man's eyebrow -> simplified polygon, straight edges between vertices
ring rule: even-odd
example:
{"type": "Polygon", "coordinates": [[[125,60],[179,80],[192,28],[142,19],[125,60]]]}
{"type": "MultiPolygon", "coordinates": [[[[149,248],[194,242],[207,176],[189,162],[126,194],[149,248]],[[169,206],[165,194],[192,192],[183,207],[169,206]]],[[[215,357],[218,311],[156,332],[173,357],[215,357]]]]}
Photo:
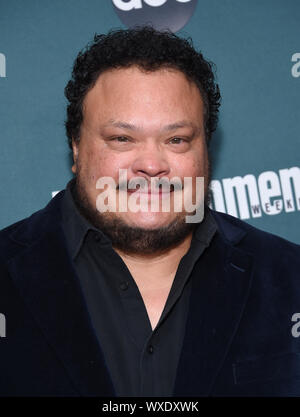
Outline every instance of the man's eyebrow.
{"type": "MultiPolygon", "coordinates": [[[[163,126],[161,130],[164,131],[173,131],[180,128],[189,127],[193,128],[194,130],[198,130],[201,128],[200,127],[189,121],[182,120],[180,121],[163,126]]],[[[113,120],[108,120],[110,121],[103,126],[106,127],[114,127],[135,131],[141,130],[141,128],[140,127],[130,123],[126,122],[113,120]]]]}
{"type": "Polygon", "coordinates": [[[195,130],[199,130],[199,126],[196,125],[192,122],[183,120],[164,126],[162,130],[165,131],[172,131],[180,128],[189,127],[193,128],[195,130]]]}
{"type": "Polygon", "coordinates": [[[134,131],[139,130],[138,127],[130,123],[120,121],[110,120],[102,127],[115,127],[123,129],[133,130],[134,131]]]}

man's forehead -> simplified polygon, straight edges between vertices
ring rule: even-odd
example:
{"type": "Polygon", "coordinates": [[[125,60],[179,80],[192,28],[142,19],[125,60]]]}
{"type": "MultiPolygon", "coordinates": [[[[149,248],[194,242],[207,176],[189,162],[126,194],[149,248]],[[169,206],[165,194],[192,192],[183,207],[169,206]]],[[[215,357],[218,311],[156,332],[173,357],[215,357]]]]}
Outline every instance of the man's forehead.
{"type": "MultiPolygon", "coordinates": [[[[194,130],[198,130],[200,128],[197,124],[190,120],[178,120],[178,121],[166,124],[164,124],[160,123],[160,130],[164,132],[168,132],[184,128],[190,128],[194,130]]],[[[142,126],[138,124],[131,123],[124,121],[112,119],[110,119],[105,123],[103,123],[102,127],[105,128],[113,127],[127,130],[138,131],[143,129],[143,126],[142,126]]]]}
{"type": "Polygon", "coordinates": [[[99,118],[108,126],[126,128],[133,130],[137,130],[139,115],[143,118],[150,113],[153,120],[157,118],[163,121],[163,125],[169,125],[164,128],[169,131],[175,128],[192,126],[192,122],[199,124],[194,119],[198,118],[199,110],[202,115],[204,103],[200,92],[195,83],[191,83],[180,71],[159,70],[151,72],[143,72],[136,66],[127,68],[108,70],[104,73],[100,74],[95,84],[87,94],[83,102],[83,110],[84,116],[88,115],[94,119],[99,118]],[[133,113],[138,118],[134,121],[133,113]],[[168,117],[171,113],[172,117],[168,117]]]}
{"type": "MultiPolygon", "coordinates": [[[[110,69],[105,70],[99,74],[97,79],[90,91],[94,89],[99,89],[103,90],[107,85],[111,88],[118,82],[122,83],[123,80],[134,82],[141,81],[145,85],[159,79],[165,83],[167,79],[174,82],[177,84],[183,85],[187,88],[192,90],[196,89],[200,92],[196,83],[192,80],[183,72],[177,68],[174,67],[164,66],[151,70],[147,70],[137,65],[131,65],[127,67],[108,68],[110,69]]],[[[124,88],[126,89],[127,84],[124,84],[124,88]]]]}

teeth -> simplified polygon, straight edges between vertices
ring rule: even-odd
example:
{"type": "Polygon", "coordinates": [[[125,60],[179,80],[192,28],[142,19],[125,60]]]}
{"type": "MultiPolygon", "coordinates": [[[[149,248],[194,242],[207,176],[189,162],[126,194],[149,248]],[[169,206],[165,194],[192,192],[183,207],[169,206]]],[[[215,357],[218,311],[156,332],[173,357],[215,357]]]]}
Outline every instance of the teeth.
{"type": "MultiPolygon", "coordinates": [[[[165,187],[167,186],[163,184],[159,184],[158,187],[154,187],[154,188],[153,192],[157,192],[161,191],[168,192],[173,192],[175,189],[174,185],[170,183],[170,187],[165,187]]],[[[149,183],[148,187],[143,187],[139,184],[138,183],[134,189],[130,188],[130,189],[127,187],[128,190],[133,192],[139,190],[146,193],[147,192],[151,193],[151,186],[149,183]]],[[[118,188],[119,190],[119,187],[118,188]]]]}

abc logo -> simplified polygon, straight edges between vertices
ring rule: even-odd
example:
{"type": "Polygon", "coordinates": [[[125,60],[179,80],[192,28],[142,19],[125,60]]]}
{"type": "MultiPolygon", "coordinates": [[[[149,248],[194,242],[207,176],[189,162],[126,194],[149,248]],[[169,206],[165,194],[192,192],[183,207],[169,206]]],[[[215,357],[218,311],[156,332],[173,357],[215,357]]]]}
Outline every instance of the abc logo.
{"type": "Polygon", "coordinates": [[[173,32],[176,32],[186,25],[193,14],[195,10],[198,0],[117,0],[112,0],[114,8],[122,23],[128,27],[140,26],[150,24],[157,30],[169,29],[173,32]]]}

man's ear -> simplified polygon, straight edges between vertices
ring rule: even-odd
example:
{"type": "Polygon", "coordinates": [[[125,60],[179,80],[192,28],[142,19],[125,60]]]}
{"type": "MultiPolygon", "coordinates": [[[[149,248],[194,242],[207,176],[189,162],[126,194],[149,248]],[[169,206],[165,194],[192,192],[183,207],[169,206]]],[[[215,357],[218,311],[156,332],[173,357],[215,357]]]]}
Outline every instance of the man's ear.
{"type": "Polygon", "coordinates": [[[74,174],[76,174],[77,170],[77,166],[78,152],[78,143],[73,139],[72,138],[72,142],[73,158],[73,164],[71,169],[74,174]]]}

